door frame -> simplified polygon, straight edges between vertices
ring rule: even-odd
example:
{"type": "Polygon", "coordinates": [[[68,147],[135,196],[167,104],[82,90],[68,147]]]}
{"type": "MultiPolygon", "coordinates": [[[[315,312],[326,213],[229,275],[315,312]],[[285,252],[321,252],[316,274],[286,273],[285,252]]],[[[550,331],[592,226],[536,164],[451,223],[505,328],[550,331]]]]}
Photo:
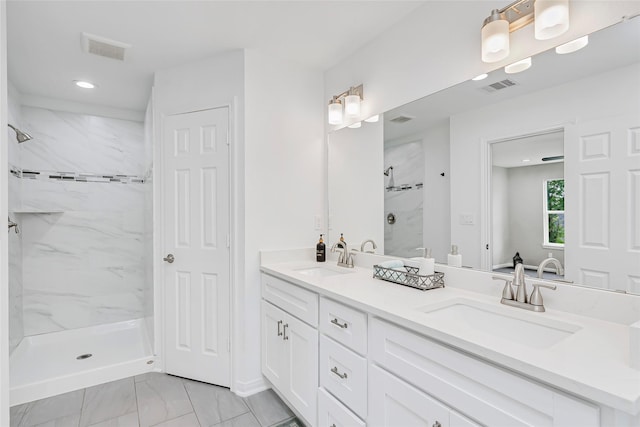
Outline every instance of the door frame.
{"type": "Polygon", "coordinates": [[[492,144],[504,142],[511,140],[546,134],[561,131],[565,134],[568,123],[552,124],[531,129],[524,129],[521,131],[510,131],[508,134],[498,135],[490,137],[481,137],[481,188],[480,225],[481,245],[485,247],[480,258],[481,263],[480,270],[492,272],[493,262],[492,256],[493,246],[493,231],[492,220],[493,216],[492,207],[492,144]]]}
{"type": "MultiPolygon", "coordinates": [[[[165,314],[166,286],[164,276],[164,250],[165,246],[164,231],[165,221],[163,210],[165,199],[165,183],[163,177],[164,157],[163,148],[164,140],[163,131],[166,117],[171,116],[223,108],[227,109],[229,154],[228,164],[229,172],[229,213],[230,217],[229,230],[229,285],[230,289],[229,296],[230,311],[229,318],[229,344],[230,358],[229,377],[231,391],[235,391],[235,370],[236,362],[234,357],[236,344],[235,321],[238,311],[237,295],[238,290],[237,279],[241,273],[238,269],[240,263],[236,261],[241,258],[241,245],[237,244],[241,228],[238,204],[239,196],[238,162],[240,158],[237,140],[237,100],[235,96],[231,101],[165,111],[157,111],[155,102],[152,102],[153,108],[153,133],[152,137],[153,145],[153,252],[154,340],[153,348],[156,366],[154,370],[165,372],[166,368],[164,354],[166,343],[164,338],[166,331],[165,324],[166,318],[165,314]]],[[[152,99],[156,99],[152,92],[152,99]]]]}

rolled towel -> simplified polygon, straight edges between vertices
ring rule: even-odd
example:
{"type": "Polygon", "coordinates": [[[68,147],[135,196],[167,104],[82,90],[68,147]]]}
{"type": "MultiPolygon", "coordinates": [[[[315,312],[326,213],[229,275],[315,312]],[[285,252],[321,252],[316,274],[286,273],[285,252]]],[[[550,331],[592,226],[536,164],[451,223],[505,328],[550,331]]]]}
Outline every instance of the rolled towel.
{"type": "Polygon", "coordinates": [[[404,267],[404,262],[401,260],[390,260],[377,264],[381,267],[386,268],[396,269],[400,267],[404,267]]]}

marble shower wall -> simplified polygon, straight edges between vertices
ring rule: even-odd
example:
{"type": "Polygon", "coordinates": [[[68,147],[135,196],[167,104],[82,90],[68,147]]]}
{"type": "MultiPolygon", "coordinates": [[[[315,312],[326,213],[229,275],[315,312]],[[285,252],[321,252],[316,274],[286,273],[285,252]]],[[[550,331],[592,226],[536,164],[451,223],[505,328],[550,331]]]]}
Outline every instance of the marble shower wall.
{"type": "Polygon", "coordinates": [[[384,246],[386,254],[403,257],[421,256],[415,249],[423,246],[423,210],[425,166],[424,152],[422,140],[396,145],[386,145],[384,151],[384,169],[393,166],[394,187],[389,189],[390,177],[384,176],[385,187],[384,214],[386,218],[389,213],[394,213],[396,224],[390,224],[385,220],[384,226],[385,238],[384,246]]]}
{"type": "Polygon", "coordinates": [[[40,172],[37,179],[30,179],[23,174],[21,181],[22,213],[23,265],[23,311],[25,336],[115,322],[143,317],[145,288],[147,281],[144,263],[145,220],[152,221],[145,209],[145,185],[140,183],[102,182],[86,182],[47,178],[65,173],[104,175],[132,175],[144,177],[146,171],[143,123],[28,107],[22,107],[23,125],[35,139],[22,145],[20,168],[40,172]]]}

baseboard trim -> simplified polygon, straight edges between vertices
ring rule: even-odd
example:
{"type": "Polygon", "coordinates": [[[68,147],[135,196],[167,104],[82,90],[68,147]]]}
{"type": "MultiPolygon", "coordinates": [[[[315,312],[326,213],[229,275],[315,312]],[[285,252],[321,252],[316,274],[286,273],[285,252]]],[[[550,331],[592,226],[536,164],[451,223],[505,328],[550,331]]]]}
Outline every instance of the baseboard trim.
{"type": "Polygon", "coordinates": [[[272,388],[263,378],[258,378],[251,381],[245,382],[235,381],[234,388],[233,392],[237,395],[241,397],[247,397],[265,390],[272,388]]]}

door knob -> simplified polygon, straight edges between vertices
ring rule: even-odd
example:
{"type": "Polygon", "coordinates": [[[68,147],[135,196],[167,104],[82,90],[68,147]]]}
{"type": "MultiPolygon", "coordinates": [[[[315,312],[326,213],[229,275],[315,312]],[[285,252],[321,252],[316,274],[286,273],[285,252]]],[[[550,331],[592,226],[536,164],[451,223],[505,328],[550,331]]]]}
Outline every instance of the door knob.
{"type": "Polygon", "coordinates": [[[168,254],[167,256],[163,258],[163,260],[169,263],[173,263],[175,260],[175,258],[173,254],[168,254]]]}

